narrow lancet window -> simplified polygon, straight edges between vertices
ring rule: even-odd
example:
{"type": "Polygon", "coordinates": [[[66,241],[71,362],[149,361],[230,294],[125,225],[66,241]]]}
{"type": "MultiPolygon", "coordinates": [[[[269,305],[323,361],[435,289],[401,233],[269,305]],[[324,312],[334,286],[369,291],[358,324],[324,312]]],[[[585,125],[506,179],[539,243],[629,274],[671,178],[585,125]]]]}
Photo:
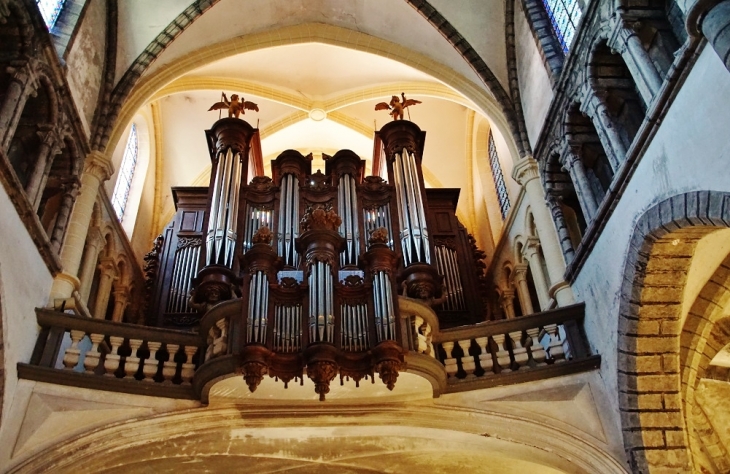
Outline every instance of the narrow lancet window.
{"type": "Polygon", "coordinates": [[[571,46],[576,29],[582,14],[580,7],[577,0],[542,0],[558,40],[560,43],[564,53],[567,54],[571,46]]]}
{"type": "Polygon", "coordinates": [[[137,125],[133,124],[129,135],[120,167],[118,176],[111,200],[113,207],[120,222],[122,222],[137,162],[138,152],[138,142],[136,126],[137,125]]]}
{"type": "Polygon", "coordinates": [[[498,197],[502,218],[505,219],[510,209],[510,203],[500,163],[492,133],[489,131],[488,144],[489,160],[495,186],[496,192],[498,197]]]}
{"type": "Polygon", "coordinates": [[[37,5],[48,29],[51,30],[57,21],[64,6],[66,0],[36,0],[37,5]]]}

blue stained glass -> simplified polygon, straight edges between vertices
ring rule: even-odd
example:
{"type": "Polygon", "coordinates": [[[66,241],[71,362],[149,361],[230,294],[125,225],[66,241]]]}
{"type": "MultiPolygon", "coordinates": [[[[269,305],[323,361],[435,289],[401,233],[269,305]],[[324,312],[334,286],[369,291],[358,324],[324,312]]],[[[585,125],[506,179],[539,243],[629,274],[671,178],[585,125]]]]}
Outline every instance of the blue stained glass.
{"type": "Polygon", "coordinates": [[[120,167],[118,178],[112,195],[111,202],[113,207],[120,222],[122,222],[137,161],[138,149],[138,143],[136,125],[133,123],[130,133],[120,167]]]}
{"type": "Polygon", "coordinates": [[[560,43],[564,53],[568,53],[573,40],[578,23],[583,15],[577,0],[542,0],[557,38],[560,43]]]}
{"type": "Polygon", "coordinates": [[[48,29],[51,30],[55,24],[64,6],[66,0],[36,0],[37,5],[48,29]]]}
{"type": "Polygon", "coordinates": [[[490,131],[488,139],[488,149],[490,166],[492,173],[500,207],[500,211],[503,219],[505,219],[510,209],[510,203],[506,188],[502,171],[492,133],[490,131]]]}

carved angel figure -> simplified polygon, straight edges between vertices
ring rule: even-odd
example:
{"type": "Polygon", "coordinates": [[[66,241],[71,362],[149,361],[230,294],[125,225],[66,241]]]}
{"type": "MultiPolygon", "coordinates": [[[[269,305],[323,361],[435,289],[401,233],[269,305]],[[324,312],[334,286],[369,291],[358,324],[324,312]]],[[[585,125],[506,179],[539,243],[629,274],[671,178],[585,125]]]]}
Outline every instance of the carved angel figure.
{"type": "Polygon", "coordinates": [[[375,110],[389,110],[393,120],[403,120],[405,109],[413,105],[421,104],[421,101],[413,99],[407,99],[404,93],[402,91],[402,101],[395,95],[392,96],[390,103],[381,102],[375,105],[375,110]]]}
{"type": "Polygon", "coordinates": [[[236,94],[231,94],[231,100],[229,101],[224,92],[222,94],[224,101],[215,103],[210,107],[209,111],[227,109],[229,118],[233,116],[239,119],[239,115],[243,113],[245,116],[245,110],[250,110],[259,111],[258,105],[252,102],[243,100],[236,94]]]}

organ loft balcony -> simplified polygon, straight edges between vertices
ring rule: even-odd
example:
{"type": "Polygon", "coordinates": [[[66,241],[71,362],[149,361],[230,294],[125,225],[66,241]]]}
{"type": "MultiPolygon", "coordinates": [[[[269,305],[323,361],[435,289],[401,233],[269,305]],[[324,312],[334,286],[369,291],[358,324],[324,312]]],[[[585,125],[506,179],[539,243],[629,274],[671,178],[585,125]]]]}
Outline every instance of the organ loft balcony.
{"type": "Polygon", "coordinates": [[[399,399],[415,392],[432,396],[557,377],[599,368],[600,356],[591,354],[583,330],[584,305],[576,304],[520,316],[489,286],[488,261],[456,214],[460,190],[425,188],[421,162],[427,135],[414,122],[396,119],[375,132],[372,173],[366,176],[365,160],[346,149],[324,158],[324,170],[312,170],[312,157],[288,149],[271,162],[271,175],[265,175],[259,131],[244,120],[235,117],[219,119],[204,135],[211,156],[209,186],[172,188],[176,212],[145,258],[145,289],[133,303],[144,308],[145,318],[136,324],[96,318],[72,308],[38,309],[35,316],[41,329],[31,361],[17,365],[20,378],[91,389],[209,402],[214,397],[255,400],[399,399]]]}

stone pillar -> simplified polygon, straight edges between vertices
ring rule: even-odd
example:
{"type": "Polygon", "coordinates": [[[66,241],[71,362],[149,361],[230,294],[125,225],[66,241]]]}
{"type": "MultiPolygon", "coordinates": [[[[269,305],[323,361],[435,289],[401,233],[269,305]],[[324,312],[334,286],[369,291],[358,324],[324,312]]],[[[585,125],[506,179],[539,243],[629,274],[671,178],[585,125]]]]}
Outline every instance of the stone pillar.
{"type": "Polygon", "coordinates": [[[715,2],[714,6],[708,9],[702,20],[700,26],[702,32],[705,36],[722,61],[726,68],[730,71],[730,0],[715,2]]]}
{"type": "Polygon", "coordinates": [[[533,307],[527,282],[527,272],[528,266],[525,262],[521,264],[515,264],[513,278],[515,282],[519,300],[520,298],[520,304],[523,311],[523,315],[533,314],[535,311],[533,307]]]}
{"type": "MultiPolygon", "coordinates": [[[[545,196],[538,175],[538,168],[537,163],[532,156],[526,156],[516,163],[512,175],[515,180],[524,187],[530,203],[536,227],[537,235],[542,247],[548,270],[550,283],[553,286],[564,281],[565,264],[552,217],[545,203],[545,196]]],[[[554,295],[559,306],[573,304],[575,300],[570,287],[566,285],[561,287],[554,295]]]]}
{"type": "Polygon", "coordinates": [[[64,185],[65,190],[51,236],[51,241],[52,251],[59,252],[63,239],[64,234],[76,197],[78,196],[80,184],[75,177],[73,180],[64,185]]]}
{"type": "Polygon", "coordinates": [[[584,165],[580,157],[579,152],[575,147],[568,146],[561,159],[563,165],[570,175],[573,184],[586,221],[587,222],[591,221],[596,214],[599,204],[596,200],[586,173],[584,165]]]}
{"type": "Polygon", "coordinates": [[[40,130],[37,132],[41,140],[38,155],[35,162],[27,184],[25,190],[29,201],[34,211],[38,210],[42,197],[46,182],[52,166],[55,155],[60,153],[60,149],[57,145],[58,141],[55,133],[51,130],[40,130]]]}
{"type": "Polygon", "coordinates": [[[614,121],[608,109],[606,101],[608,92],[604,90],[598,90],[590,92],[590,97],[581,103],[581,110],[588,113],[590,108],[593,112],[588,114],[592,120],[599,136],[601,140],[614,173],[616,173],[626,156],[627,150],[615,126],[614,121]]]}
{"type": "Polygon", "coordinates": [[[112,321],[117,322],[122,322],[123,320],[124,312],[129,302],[130,287],[124,285],[120,285],[114,288],[114,308],[113,312],[112,321]]]}
{"type": "Polygon", "coordinates": [[[10,76],[10,81],[3,102],[0,106],[0,142],[4,150],[7,150],[26,100],[29,94],[29,88],[34,84],[34,78],[30,64],[26,61],[19,61],[7,68],[7,72],[10,76]]]}
{"type": "Polygon", "coordinates": [[[513,299],[514,299],[514,290],[511,288],[502,291],[500,301],[506,317],[508,319],[513,319],[516,317],[515,315],[513,299]]]}
{"type": "Polygon", "coordinates": [[[663,82],[662,78],[644,47],[635,30],[641,25],[637,22],[633,24],[622,18],[619,11],[613,19],[613,30],[608,43],[611,48],[621,54],[634,79],[638,90],[644,101],[648,106],[661,87],[663,82]]]}
{"type": "Polygon", "coordinates": [[[98,260],[99,255],[105,243],[105,239],[99,228],[95,227],[89,231],[79,276],[80,282],[80,289],[79,291],[81,299],[84,303],[88,303],[91,287],[93,283],[94,275],[98,260]]]}
{"type": "Polygon", "coordinates": [[[101,261],[99,266],[100,276],[97,292],[97,296],[92,314],[95,319],[105,319],[106,314],[114,280],[117,278],[117,272],[116,267],[112,259],[106,258],[101,261]]]}
{"type": "Polygon", "coordinates": [[[550,193],[547,193],[546,197],[546,201],[558,232],[559,240],[566,263],[570,264],[574,258],[575,254],[572,241],[565,219],[562,207],[559,201],[561,198],[550,193]]]}
{"type": "Polygon", "coordinates": [[[110,160],[102,152],[94,151],[87,158],[84,171],[81,180],[80,194],[73,209],[69,223],[65,241],[60,256],[63,269],[56,277],[51,292],[51,303],[56,299],[65,299],[71,297],[74,291],[79,288],[80,283],[77,277],[95,201],[101,184],[113,175],[113,167],[110,160]]]}
{"type": "Polygon", "coordinates": [[[539,302],[542,310],[546,309],[548,307],[549,299],[549,288],[546,282],[540,255],[539,254],[539,240],[535,237],[528,237],[522,251],[523,255],[529,263],[539,302]]]}

